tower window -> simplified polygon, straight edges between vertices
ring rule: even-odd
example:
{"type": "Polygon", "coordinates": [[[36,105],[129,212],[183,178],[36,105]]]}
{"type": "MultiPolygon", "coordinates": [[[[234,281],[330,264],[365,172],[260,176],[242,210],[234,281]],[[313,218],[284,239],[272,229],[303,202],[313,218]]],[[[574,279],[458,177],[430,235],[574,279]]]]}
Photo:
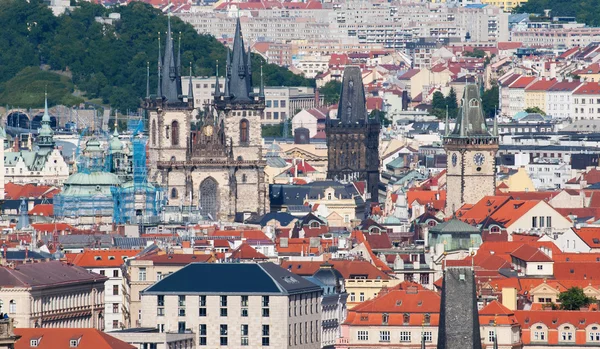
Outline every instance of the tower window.
{"type": "Polygon", "coordinates": [[[242,176],[242,183],[246,183],[247,181],[247,176],[248,175],[244,174],[242,176]]]}
{"type": "Polygon", "coordinates": [[[156,120],[153,120],[152,123],[152,144],[155,145],[156,145],[156,133],[157,131],[156,120]]]}
{"type": "Polygon", "coordinates": [[[248,120],[244,119],[240,121],[240,143],[244,144],[249,142],[249,124],[248,120]]]}
{"type": "Polygon", "coordinates": [[[178,121],[173,121],[171,127],[171,138],[172,146],[178,146],[179,144],[179,126],[178,121]]]}
{"type": "Polygon", "coordinates": [[[171,199],[176,199],[178,197],[178,193],[176,188],[172,188],[171,193],[171,199]]]}

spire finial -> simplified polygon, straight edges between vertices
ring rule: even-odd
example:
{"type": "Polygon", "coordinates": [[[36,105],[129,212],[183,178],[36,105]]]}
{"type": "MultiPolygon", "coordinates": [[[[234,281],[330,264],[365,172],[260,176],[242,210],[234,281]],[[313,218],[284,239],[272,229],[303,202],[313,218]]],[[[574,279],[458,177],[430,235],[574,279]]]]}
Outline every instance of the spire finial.
{"type": "Polygon", "coordinates": [[[162,97],[162,84],[161,80],[162,66],[161,42],[160,30],[158,33],[158,79],[157,92],[157,96],[158,98],[162,97]]]}
{"type": "Polygon", "coordinates": [[[150,70],[149,61],[147,61],[147,76],[146,93],[146,98],[149,98],[150,96],[150,70]]]}
{"type": "Polygon", "coordinates": [[[181,75],[181,44],[182,34],[180,30],[179,34],[178,45],[178,52],[177,63],[177,67],[178,75],[181,75]]]}
{"type": "Polygon", "coordinates": [[[42,121],[46,122],[50,122],[50,117],[48,107],[47,89],[47,85],[46,84],[45,91],[45,101],[44,112],[43,116],[42,121]]]}
{"type": "Polygon", "coordinates": [[[259,97],[264,97],[264,86],[263,71],[263,67],[261,63],[261,73],[260,78],[261,76],[260,88],[259,97]]]}
{"type": "Polygon", "coordinates": [[[496,106],[495,107],[494,121],[493,128],[493,136],[498,137],[498,118],[496,106]]]}
{"type": "Polygon", "coordinates": [[[189,77],[188,96],[188,102],[190,102],[190,100],[193,104],[193,92],[192,73],[192,63],[190,60],[189,71],[189,77]]]}
{"type": "Polygon", "coordinates": [[[445,135],[448,136],[449,132],[449,122],[448,109],[448,105],[446,105],[445,125],[445,135]]]}
{"type": "Polygon", "coordinates": [[[214,97],[217,99],[219,99],[221,94],[220,92],[219,79],[219,70],[218,59],[216,62],[216,79],[215,84],[214,97]]]}

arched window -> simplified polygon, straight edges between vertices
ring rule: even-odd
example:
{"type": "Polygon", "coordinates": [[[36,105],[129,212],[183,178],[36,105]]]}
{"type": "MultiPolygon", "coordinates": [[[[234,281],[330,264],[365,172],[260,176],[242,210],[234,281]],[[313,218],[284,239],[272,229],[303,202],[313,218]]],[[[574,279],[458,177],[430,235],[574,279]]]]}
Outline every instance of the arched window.
{"type": "Polygon", "coordinates": [[[240,122],[240,143],[243,144],[247,144],[249,141],[249,124],[248,120],[244,119],[243,118],[240,122]]]}
{"type": "Polygon", "coordinates": [[[153,120],[152,125],[152,144],[155,145],[156,145],[156,136],[157,131],[156,120],[153,120]]]}
{"type": "Polygon", "coordinates": [[[14,300],[10,300],[9,305],[9,313],[14,314],[17,312],[16,307],[17,305],[15,301],[14,300]]]}
{"type": "Polygon", "coordinates": [[[178,146],[179,144],[179,125],[178,121],[173,121],[171,127],[171,138],[172,146],[178,146]]]}
{"type": "Polygon", "coordinates": [[[437,222],[434,220],[429,220],[427,223],[429,227],[433,227],[437,225],[437,222]]]}
{"type": "Polygon", "coordinates": [[[499,227],[494,225],[494,226],[491,227],[490,230],[491,233],[500,233],[500,229],[499,227]]]}
{"type": "Polygon", "coordinates": [[[216,219],[218,210],[217,193],[218,185],[215,179],[209,177],[204,180],[200,185],[200,210],[202,215],[208,217],[209,214],[212,218],[212,219],[216,219]]]}
{"type": "Polygon", "coordinates": [[[479,101],[476,99],[471,99],[469,102],[469,106],[472,107],[479,107],[479,101]]]}
{"type": "Polygon", "coordinates": [[[178,192],[176,188],[172,188],[171,193],[171,199],[176,199],[178,196],[178,192]]]}

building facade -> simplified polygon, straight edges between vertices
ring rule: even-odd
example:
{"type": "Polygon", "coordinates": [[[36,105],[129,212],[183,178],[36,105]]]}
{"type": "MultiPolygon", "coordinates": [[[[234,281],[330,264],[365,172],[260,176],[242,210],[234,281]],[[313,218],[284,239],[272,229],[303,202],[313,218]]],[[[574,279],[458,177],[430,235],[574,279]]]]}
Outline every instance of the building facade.
{"type": "Polygon", "coordinates": [[[161,68],[157,96],[146,98],[144,105],[149,114],[150,134],[149,152],[150,156],[150,178],[167,188],[168,205],[198,205],[203,216],[211,220],[233,220],[237,214],[264,214],[268,207],[268,200],[264,178],[264,169],[266,162],[262,159],[261,116],[265,107],[263,88],[258,95],[252,92],[252,73],[249,52],[245,51],[238,19],[232,53],[228,51],[224,88],[222,94],[216,78],[213,104],[206,107],[200,119],[197,131],[191,132],[191,118],[194,111],[193,83],[190,79],[187,95],[182,94],[180,67],[175,58],[173,41],[169,27],[164,56],[159,58],[161,68]]]}
{"type": "Polygon", "coordinates": [[[227,348],[259,347],[290,348],[321,348],[321,288],[307,280],[295,275],[272,263],[240,263],[236,264],[220,263],[193,263],[147,289],[142,292],[142,326],[147,327],[157,327],[162,331],[192,332],[197,333],[195,345],[199,347],[205,346],[227,348]]]}

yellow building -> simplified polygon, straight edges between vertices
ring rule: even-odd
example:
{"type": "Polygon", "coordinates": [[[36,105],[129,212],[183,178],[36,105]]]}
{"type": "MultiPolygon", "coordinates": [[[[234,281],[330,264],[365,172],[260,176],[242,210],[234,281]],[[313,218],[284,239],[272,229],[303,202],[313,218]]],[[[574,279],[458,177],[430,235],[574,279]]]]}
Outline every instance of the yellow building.
{"type": "Polygon", "coordinates": [[[496,6],[500,8],[504,11],[507,12],[511,12],[514,8],[523,4],[527,2],[527,0],[481,0],[481,3],[488,4],[496,6]]]}
{"type": "Polygon", "coordinates": [[[503,191],[510,192],[531,192],[536,191],[535,187],[525,167],[520,167],[518,171],[501,182],[507,186],[509,188],[503,191]]]}
{"type": "Polygon", "coordinates": [[[547,92],[551,87],[557,83],[557,79],[550,79],[542,78],[529,86],[525,88],[525,109],[530,108],[537,107],[545,112],[546,110],[547,92]]]}
{"type": "Polygon", "coordinates": [[[600,63],[593,63],[586,67],[575,71],[574,70],[573,75],[579,76],[583,81],[592,82],[600,82],[600,63]]]}

